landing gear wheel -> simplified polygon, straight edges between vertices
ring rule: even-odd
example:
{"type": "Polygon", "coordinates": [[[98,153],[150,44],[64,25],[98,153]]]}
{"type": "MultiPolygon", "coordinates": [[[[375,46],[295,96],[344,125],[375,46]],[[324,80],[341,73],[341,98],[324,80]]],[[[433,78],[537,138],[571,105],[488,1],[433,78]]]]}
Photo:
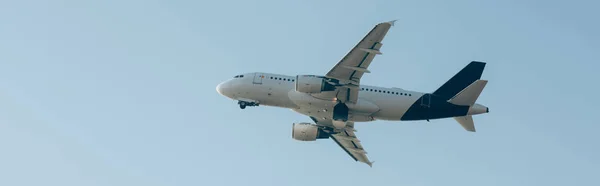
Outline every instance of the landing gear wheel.
{"type": "Polygon", "coordinates": [[[239,100],[241,101],[238,101],[239,106],[241,109],[245,109],[246,107],[250,107],[259,106],[259,103],[255,102],[251,102],[243,101],[239,100]]]}

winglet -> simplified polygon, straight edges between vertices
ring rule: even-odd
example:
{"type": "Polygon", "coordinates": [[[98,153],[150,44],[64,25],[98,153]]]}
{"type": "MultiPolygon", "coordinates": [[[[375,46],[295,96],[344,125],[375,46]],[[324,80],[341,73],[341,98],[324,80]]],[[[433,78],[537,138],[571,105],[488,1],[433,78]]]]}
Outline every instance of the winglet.
{"type": "Polygon", "coordinates": [[[394,25],[397,20],[391,20],[393,21],[384,22],[391,25],[391,26],[395,26],[394,25]]]}
{"type": "Polygon", "coordinates": [[[371,168],[372,166],[372,164],[376,161],[372,161],[367,163],[371,168]]]}

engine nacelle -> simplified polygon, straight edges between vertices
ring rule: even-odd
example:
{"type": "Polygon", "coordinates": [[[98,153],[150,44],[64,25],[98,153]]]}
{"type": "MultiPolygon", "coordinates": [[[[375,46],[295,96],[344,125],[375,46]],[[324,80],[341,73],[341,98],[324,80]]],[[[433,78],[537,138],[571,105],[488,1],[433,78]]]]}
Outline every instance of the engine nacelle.
{"type": "Polygon", "coordinates": [[[326,91],[331,91],[335,90],[335,86],[329,83],[322,77],[311,75],[298,75],[296,78],[296,91],[306,93],[320,93],[326,91]]]}
{"type": "Polygon", "coordinates": [[[296,140],[303,141],[314,141],[317,139],[322,139],[329,138],[329,134],[320,129],[317,125],[308,123],[295,123],[293,124],[292,133],[292,138],[296,140]]]}

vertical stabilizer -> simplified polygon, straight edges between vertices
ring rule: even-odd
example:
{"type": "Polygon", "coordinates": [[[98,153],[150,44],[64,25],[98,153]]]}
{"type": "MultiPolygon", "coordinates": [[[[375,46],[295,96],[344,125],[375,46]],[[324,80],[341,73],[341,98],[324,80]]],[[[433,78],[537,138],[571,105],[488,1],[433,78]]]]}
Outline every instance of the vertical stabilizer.
{"type": "Polygon", "coordinates": [[[460,71],[456,74],[449,80],[436,90],[433,94],[441,97],[446,100],[450,99],[477,80],[480,79],[486,64],[485,62],[472,61],[460,71]]]}

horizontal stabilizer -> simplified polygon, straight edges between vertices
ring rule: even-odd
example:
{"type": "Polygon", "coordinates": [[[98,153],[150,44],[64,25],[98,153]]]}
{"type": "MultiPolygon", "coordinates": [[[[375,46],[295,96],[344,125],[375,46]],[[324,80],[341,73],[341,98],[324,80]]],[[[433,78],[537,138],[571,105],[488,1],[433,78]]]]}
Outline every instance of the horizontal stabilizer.
{"type": "Polygon", "coordinates": [[[473,119],[472,116],[468,115],[469,116],[455,117],[453,118],[466,130],[472,132],[476,132],[473,119]]]}
{"type": "Polygon", "coordinates": [[[473,105],[474,104],[485,87],[488,81],[486,80],[479,80],[475,81],[460,92],[448,101],[449,102],[456,105],[469,106],[473,105]]]}

